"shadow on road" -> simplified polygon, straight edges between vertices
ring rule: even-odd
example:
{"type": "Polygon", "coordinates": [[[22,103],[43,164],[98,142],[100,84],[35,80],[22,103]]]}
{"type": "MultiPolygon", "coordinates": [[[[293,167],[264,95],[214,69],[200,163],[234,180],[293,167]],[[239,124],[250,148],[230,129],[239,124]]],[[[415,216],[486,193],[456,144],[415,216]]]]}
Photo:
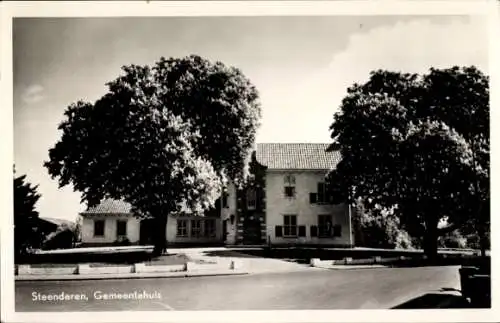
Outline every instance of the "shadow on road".
{"type": "Polygon", "coordinates": [[[464,297],[450,294],[428,293],[408,301],[404,303],[392,308],[393,309],[425,309],[448,308],[471,308],[470,304],[464,297]]]}

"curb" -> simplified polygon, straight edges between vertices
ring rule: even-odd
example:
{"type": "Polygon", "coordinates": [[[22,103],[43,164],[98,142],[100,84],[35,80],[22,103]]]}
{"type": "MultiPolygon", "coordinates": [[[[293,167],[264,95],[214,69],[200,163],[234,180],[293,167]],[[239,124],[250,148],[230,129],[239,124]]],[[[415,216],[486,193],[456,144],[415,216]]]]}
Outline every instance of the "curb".
{"type": "Polygon", "coordinates": [[[225,271],[219,271],[181,272],[134,273],[109,274],[77,275],[72,274],[68,275],[23,275],[15,277],[15,281],[56,281],[79,280],[103,280],[126,279],[137,279],[160,278],[183,278],[194,277],[217,276],[245,275],[249,272],[236,270],[227,270],[225,271]]]}
{"type": "Polygon", "coordinates": [[[332,265],[328,267],[321,267],[323,268],[333,270],[347,270],[366,269],[371,269],[386,268],[390,268],[389,266],[381,265],[332,265]]]}
{"type": "Polygon", "coordinates": [[[144,263],[139,263],[131,265],[92,267],[88,264],[80,264],[70,267],[33,267],[29,265],[20,265],[15,268],[15,280],[23,281],[32,280],[70,280],[128,278],[153,277],[191,277],[217,275],[225,275],[242,273],[242,264],[238,261],[233,260],[226,264],[198,264],[189,261],[181,265],[151,265],[149,266],[144,263]]]}
{"type": "Polygon", "coordinates": [[[352,268],[376,268],[389,267],[383,264],[388,264],[393,263],[397,261],[404,261],[410,258],[404,256],[387,258],[383,258],[379,256],[375,256],[377,257],[362,259],[354,259],[350,257],[345,258],[340,260],[322,260],[318,258],[312,258],[310,261],[310,267],[329,268],[342,268],[347,269],[347,267],[352,268]]]}

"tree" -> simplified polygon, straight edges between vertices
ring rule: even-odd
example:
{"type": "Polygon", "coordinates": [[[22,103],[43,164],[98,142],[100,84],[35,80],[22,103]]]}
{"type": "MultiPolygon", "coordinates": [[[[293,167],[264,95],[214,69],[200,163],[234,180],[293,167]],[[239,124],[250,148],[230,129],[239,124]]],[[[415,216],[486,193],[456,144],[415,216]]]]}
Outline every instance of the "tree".
{"type": "Polygon", "coordinates": [[[166,227],[168,215],[189,213],[199,215],[212,207],[229,179],[241,184],[245,176],[245,167],[253,145],[260,116],[260,107],[257,90],[238,69],[192,55],[181,59],[162,58],[151,67],[134,65],[124,66],[122,75],[107,84],[108,92],[94,103],[78,102],[69,106],[65,112],[66,119],[59,126],[63,136],[49,152],[50,160],[44,163],[52,178],[58,178],[60,187],[72,183],[75,190],[82,193],[82,201],[93,207],[104,198],[121,199],[131,204],[136,215],[153,220],[152,238],[155,246],[155,254],[160,254],[166,244],[166,227]]]}
{"type": "Polygon", "coordinates": [[[36,210],[36,204],[41,196],[37,191],[38,186],[34,186],[26,181],[26,175],[22,175],[18,177],[14,177],[13,183],[14,197],[14,240],[15,256],[21,256],[31,249],[40,247],[42,239],[42,235],[38,228],[38,218],[39,214],[36,210]]]}
{"type": "Polygon", "coordinates": [[[355,84],[349,88],[331,127],[333,143],[329,149],[339,149],[343,157],[335,170],[329,173],[327,179],[332,192],[339,202],[360,199],[368,210],[391,209],[400,220],[401,226],[413,236],[423,238],[423,249],[430,258],[436,256],[438,236],[471,222],[478,223],[485,227],[486,207],[478,208],[489,203],[489,124],[488,78],[474,67],[455,68],[441,70],[433,69],[427,75],[407,74],[379,70],[371,73],[369,81],[364,85],[355,84]],[[438,224],[442,218],[448,219],[449,227],[439,229],[438,224]],[[466,127],[470,121],[475,122],[473,127],[466,127]]]}

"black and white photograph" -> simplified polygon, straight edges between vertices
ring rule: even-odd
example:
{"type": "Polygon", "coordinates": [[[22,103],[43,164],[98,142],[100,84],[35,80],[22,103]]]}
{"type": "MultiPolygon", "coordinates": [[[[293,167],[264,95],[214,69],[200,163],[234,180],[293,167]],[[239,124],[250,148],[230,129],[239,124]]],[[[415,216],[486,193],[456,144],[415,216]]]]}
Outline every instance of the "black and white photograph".
{"type": "Polygon", "coordinates": [[[251,312],[260,313],[254,320],[267,321],[287,311],[289,321],[316,321],[315,312],[329,311],[324,321],[356,320],[388,321],[393,313],[402,321],[494,321],[492,295],[491,227],[490,131],[494,63],[491,57],[498,7],[487,1],[451,3],[446,11],[432,4],[385,7],[342,6],[342,2],[277,2],[229,2],[213,6],[208,2],[122,3],[94,4],[92,9],[83,1],[73,7],[46,2],[4,5],[2,68],[2,137],[10,142],[3,151],[2,171],[5,175],[2,202],[2,292],[10,303],[9,318],[2,309],[2,322],[18,316],[35,320],[129,321],[144,312],[160,314],[163,321],[215,310],[218,316],[199,316],[192,320],[236,321],[251,320],[251,312]],[[348,310],[386,310],[383,316],[348,310]],[[88,15],[77,11],[79,7],[88,9],[88,15]]]}

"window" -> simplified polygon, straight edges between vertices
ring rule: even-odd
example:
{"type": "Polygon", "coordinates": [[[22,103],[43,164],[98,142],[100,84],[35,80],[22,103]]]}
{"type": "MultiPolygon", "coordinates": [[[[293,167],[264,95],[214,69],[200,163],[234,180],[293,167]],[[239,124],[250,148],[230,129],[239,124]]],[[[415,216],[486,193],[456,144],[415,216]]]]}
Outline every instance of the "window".
{"type": "Polygon", "coordinates": [[[117,220],[117,237],[127,236],[127,221],[123,220],[117,220]]]}
{"type": "Polygon", "coordinates": [[[250,210],[255,210],[256,208],[256,204],[257,200],[256,195],[256,190],[253,188],[249,188],[247,191],[247,209],[250,210]]]}
{"type": "Polygon", "coordinates": [[[323,237],[332,237],[332,216],[330,215],[319,215],[318,218],[318,235],[320,238],[323,237]]]}
{"type": "Polygon", "coordinates": [[[208,238],[212,238],[216,236],[215,220],[213,219],[208,219],[204,220],[204,236],[208,238]]]}
{"type": "Polygon", "coordinates": [[[229,194],[226,192],[225,191],[222,195],[222,206],[223,208],[227,208],[229,207],[228,202],[229,194]]]}
{"type": "Polygon", "coordinates": [[[328,196],[326,191],[326,187],[325,183],[320,182],[317,186],[317,203],[326,203],[328,199],[328,196]]]}
{"type": "Polygon", "coordinates": [[[284,217],[283,236],[286,237],[293,237],[297,236],[297,216],[295,215],[285,215],[284,217]]]}
{"type": "Polygon", "coordinates": [[[199,238],[201,235],[201,220],[191,220],[191,237],[199,238]]]}
{"type": "Polygon", "coordinates": [[[296,191],[295,187],[296,183],[295,176],[291,175],[286,175],[284,178],[284,193],[285,197],[290,198],[294,198],[295,196],[296,191]]]}
{"type": "Polygon", "coordinates": [[[186,237],[188,236],[187,225],[187,220],[177,220],[177,231],[176,233],[177,237],[186,237]]]}
{"type": "Polygon", "coordinates": [[[94,223],[94,236],[104,236],[104,231],[105,221],[103,220],[95,220],[94,223]]]}

